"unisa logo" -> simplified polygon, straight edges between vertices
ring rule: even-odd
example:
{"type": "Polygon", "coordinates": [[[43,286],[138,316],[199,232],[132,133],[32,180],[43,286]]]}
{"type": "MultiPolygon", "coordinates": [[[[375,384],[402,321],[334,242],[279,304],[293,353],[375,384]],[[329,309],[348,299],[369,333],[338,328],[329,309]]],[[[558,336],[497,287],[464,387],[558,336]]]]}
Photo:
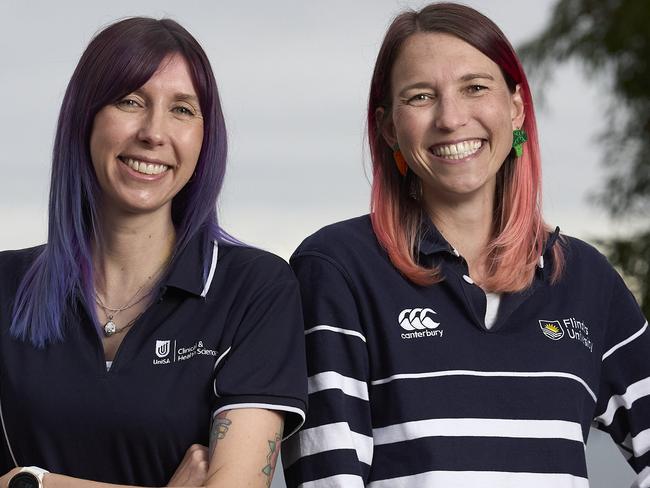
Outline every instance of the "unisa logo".
{"type": "Polygon", "coordinates": [[[444,331],[438,329],[440,323],[433,320],[429,315],[438,315],[435,311],[430,308],[415,308],[411,309],[405,309],[400,312],[398,316],[398,322],[401,327],[410,332],[401,334],[402,339],[408,339],[426,337],[442,337],[444,331]]]}
{"type": "Polygon", "coordinates": [[[164,358],[169,355],[170,349],[170,341],[168,340],[162,341],[164,340],[157,340],[156,342],[155,351],[156,355],[160,358],[164,358]]]}
{"type": "Polygon", "coordinates": [[[542,331],[544,335],[550,339],[555,340],[559,340],[563,337],[565,333],[559,320],[552,321],[544,320],[539,320],[539,324],[542,331]]]}

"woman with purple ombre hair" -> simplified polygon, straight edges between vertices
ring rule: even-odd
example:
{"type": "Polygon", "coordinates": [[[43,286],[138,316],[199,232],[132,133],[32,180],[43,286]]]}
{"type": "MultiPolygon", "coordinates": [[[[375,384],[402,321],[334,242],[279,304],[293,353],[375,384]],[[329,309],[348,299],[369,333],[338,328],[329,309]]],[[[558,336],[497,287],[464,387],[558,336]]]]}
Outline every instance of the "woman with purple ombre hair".
{"type": "Polygon", "coordinates": [[[64,96],[54,145],[47,244],[32,249],[0,252],[0,416],[3,436],[0,442],[0,488],[96,488],[126,486],[270,487],[282,439],[298,429],[304,420],[306,407],[306,377],[302,320],[298,284],[288,265],[280,258],[238,242],[218,226],[216,202],[222,186],[226,162],[226,130],[215,79],[203,49],[187,30],[172,20],[135,17],[116,22],[97,34],[83,53],[64,96]]]}
{"type": "Polygon", "coordinates": [[[452,3],[434,3],[418,11],[407,11],[394,18],[381,45],[370,86],[368,127],[373,176],[370,214],[328,226],[305,240],[290,259],[301,286],[308,362],[309,414],[303,429],[284,446],[283,460],[288,487],[333,488],[479,487],[484,488],[589,488],[584,448],[592,422],[609,434],[620,446],[638,477],[637,487],[650,487],[650,336],[646,319],[620,277],[595,249],[546,225],[542,218],[540,156],[532,97],[523,68],[507,38],[493,22],[472,8],[452,3]]]}

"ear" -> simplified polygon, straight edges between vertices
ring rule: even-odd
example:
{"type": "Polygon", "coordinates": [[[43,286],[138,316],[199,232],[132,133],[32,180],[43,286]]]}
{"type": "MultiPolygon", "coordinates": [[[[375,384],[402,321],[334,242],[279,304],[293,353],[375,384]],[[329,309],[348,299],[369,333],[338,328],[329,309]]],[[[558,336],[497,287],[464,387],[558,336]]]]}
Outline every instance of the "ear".
{"type": "Polygon", "coordinates": [[[375,119],[377,123],[377,128],[388,145],[392,148],[397,144],[397,138],[395,134],[395,129],[391,113],[386,111],[386,109],[382,107],[378,107],[375,112],[375,119]]]}
{"type": "Polygon", "coordinates": [[[525,119],[524,102],[521,93],[520,86],[519,83],[516,87],[515,92],[511,96],[511,110],[512,126],[513,130],[518,129],[522,127],[525,119]]]}

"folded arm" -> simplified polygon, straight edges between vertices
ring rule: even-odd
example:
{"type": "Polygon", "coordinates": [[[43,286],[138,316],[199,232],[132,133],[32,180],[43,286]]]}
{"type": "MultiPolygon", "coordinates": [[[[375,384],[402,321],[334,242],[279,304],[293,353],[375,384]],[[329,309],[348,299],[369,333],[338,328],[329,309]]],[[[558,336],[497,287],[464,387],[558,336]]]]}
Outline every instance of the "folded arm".
{"type": "MultiPolygon", "coordinates": [[[[282,412],[253,408],[244,408],[235,410],[227,410],[215,416],[212,423],[210,437],[209,461],[207,471],[207,476],[202,484],[196,484],[197,472],[192,472],[201,462],[200,448],[190,449],[173,478],[170,485],[179,488],[189,488],[199,486],[210,488],[266,488],[270,487],[280,447],[284,418],[282,412]],[[181,485],[175,485],[176,481],[186,483],[181,485]],[[191,459],[192,454],[197,458],[191,459]]],[[[120,485],[84,480],[50,472],[43,479],[43,488],[142,488],[131,485],[120,485]]],[[[21,468],[16,468],[0,478],[0,488],[7,488],[10,479],[21,468]]]]}

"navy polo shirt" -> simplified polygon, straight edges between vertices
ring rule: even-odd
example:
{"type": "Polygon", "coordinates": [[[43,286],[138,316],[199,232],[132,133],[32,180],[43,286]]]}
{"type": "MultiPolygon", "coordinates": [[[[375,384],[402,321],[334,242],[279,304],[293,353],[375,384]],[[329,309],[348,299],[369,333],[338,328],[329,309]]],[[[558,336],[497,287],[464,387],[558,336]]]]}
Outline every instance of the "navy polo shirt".
{"type": "Polygon", "coordinates": [[[426,288],[412,283],[395,268],[375,237],[368,215],[326,227],[304,241],[290,260],[301,285],[308,363],[309,412],[303,429],[285,444],[283,457],[288,487],[335,488],[479,487],[484,488],[588,488],[584,446],[593,421],[615,439],[639,476],[639,486],[650,487],[650,336],[646,319],[620,277],[595,249],[576,239],[550,234],[531,287],[520,293],[503,294],[494,326],[485,328],[486,294],[469,278],[467,264],[428,221],[422,225],[419,260],[428,265],[439,265],[445,279],[426,288]],[[564,275],[560,282],[551,285],[552,247],[560,245],[565,249],[564,275]]]}
{"type": "Polygon", "coordinates": [[[285,415],[285,434],[290,434],[302,424],[306,407],[306,390],[303,330],[298,285],[289,267],[281,258],[257,249],[220,243],[208,246],[210,271],[204,274],[202,236],[194,237],[174,262],[156,299],[132,328],[128,330],[108,372],[106,368],[101,341],[86,312],[69,307],[65,320],[65,340],[40,350],[9,335],[12,304],[21,277],[42,248],[0,253],[0,392],[4,436],[0,453],[1,473],[17,466],[35,465],[62,474],[106,482],[151,486],[165,486],[188,448],[193,442],[207,445],[212,416],[223,410],[251,407],[282,411],[285,415]]]}

